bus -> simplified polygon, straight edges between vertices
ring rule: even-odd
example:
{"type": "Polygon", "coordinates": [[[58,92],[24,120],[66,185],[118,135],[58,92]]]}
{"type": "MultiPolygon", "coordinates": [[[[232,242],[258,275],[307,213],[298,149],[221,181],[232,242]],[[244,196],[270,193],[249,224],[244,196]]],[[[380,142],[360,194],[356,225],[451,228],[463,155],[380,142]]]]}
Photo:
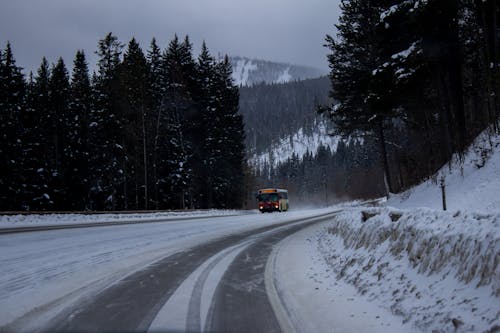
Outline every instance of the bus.
{"type": "Polygon", "coordinates": [[[258,190],[257,194],[258,208],[261,213],[268,212],[278,211],[280,212],[287,211],[289,207],[288,200],[288,191],[284,189],[270,188],[258,190]]]}

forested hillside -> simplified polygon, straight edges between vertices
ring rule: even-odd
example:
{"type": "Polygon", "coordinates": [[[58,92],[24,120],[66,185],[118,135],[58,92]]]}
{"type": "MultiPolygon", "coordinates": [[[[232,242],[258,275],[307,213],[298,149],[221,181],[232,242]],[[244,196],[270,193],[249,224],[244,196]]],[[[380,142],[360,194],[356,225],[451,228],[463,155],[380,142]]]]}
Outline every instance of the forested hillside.
{"type": "Polygon", "coordinates": [[[122,44],[110,33],[98,43],[98,59],[97,70],[91,77],[84,52],[78,51],[75,58],[71,77],[62,59],[50,66],[44,57],[36,74],[25,78],[20,67],[16,65],[10,43],[0,54],[0,121],[2,141],[0,145],[0,210],[120,210],[185,208],[240,207],[243,199],[244,133],[242,118],[238,113],[238,89],[231,80],[232,69],[228,57],[220,62],[215,60],[204,44],[198,58],[194,59],[191,44],[187,36],[182,42],[176,36],[162,52],[153,38],[146,55],[133,38],[122,53],[122,44]]]}
{"type": "Polygon", "coordinates": [[[287,139],[301,129],[307,134],[312,134],[315,128],[317,116],[314,111],[316,106],[327,103],[328,99],[329,81],[327,77],[277,84],[269,84],[263,83],[248,87],[240,87],[240,111],[244,118],[245,122],[247,148],[250,154],[257,154],[266,152],[282,139],[287,139]]]}
{"type": "Polygon", "coordinates": [[[323,131],[324,123],[313,114],[319,102],[326,99],[323,88],[326,82],[322,79],[279,85],[260,85],[241,89],[241,109],[246,118],[247,142],[251,156],[262,156],[256,164],[258,187],[268,184],[292,188],[300,201],[317,202],[330,202],[336,197],[369,197],[402,191],[429,177],[450,160],[453,153],[461,154],[478,134],[491,124],[498,131],[500,108],[500,45],[498,35],[499,6],[493,1],[384,1],[370,2],[354,0],[343,2],[336,36],[327,36],[326,43],[331,71],[329,76],[330,88],[328,107],[320,107],[319,111],[332,120],[328,131],[338,137],[334,145],[323,144],[297,149],[293,137],[300,133],[304,142],[318,142],[307,139],[323,131]],[[289,137],[290,144],[284,149],[296,152],[286,159],[277,159],[276,147],[282,150],[289,137]]]}
{"type": "Polygon", "coordinates": [[[262,84],[240,88],[240,110],[244,117],[247,136],[246,141],[250,165],[253,172],[253,188],[276,186],[289,189],[293,204],[331,204],[342,198],[374,197],[383,194],[382,170],[380,166],[377,145],[371,140],[351,140],[329,135],[335,131],[331,123],[324,117],[317,114],[317,108],[328,101],[328,91],[331,85],[327,77],[280,84],[262,84]]]}
{"type": "Polygon", "coordinates": [[[497,1],[370,1],[354,0],[341,2],[342,13],[337,26],[337,35],[326,39],[330,54],[328,58],[331,70],[330,77],[332,85],[330,96],[336,101],[323,111],[333,120],[337,134],[347,137],[359,136],[373,138],[377,143],[386,177],[387,191],[398,192],[415,184],[432,175],[456,153],[461,154],[478,134],[490,124],[498,131],[500,108],[500,47],[498,29],[500,10],[497,1]]]}

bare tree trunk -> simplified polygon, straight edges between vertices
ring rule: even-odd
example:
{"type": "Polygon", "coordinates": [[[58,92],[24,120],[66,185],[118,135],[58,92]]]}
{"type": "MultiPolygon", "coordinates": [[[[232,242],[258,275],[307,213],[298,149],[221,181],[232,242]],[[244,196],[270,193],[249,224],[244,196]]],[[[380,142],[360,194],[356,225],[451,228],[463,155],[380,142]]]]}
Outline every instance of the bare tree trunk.
{"type": "MultiPolygon", "coordinates": [[[[127,189],[128,191],[127,184],[127,167],[126,163],[125,158],[123,158],[122,162],[123,184],[124,198],[123,202],[124,208],[126,211],[128,208],[128,196],[127,189]]],[[[116,191],[114,191],[113,198],[113,208],[115,205],[115,201],[116,191]]],[[[126,138],[122,137],[122,147],[125,147],[125,139],[126,138]]],[[[115,210],[115,208],[112,209],[115,210]]]]}
{"type": "Polygon", "coordinates": [[[156,125],[156,128],[153,151],[153,177],[155,201],[155,209],[159,210],[159,198],[158,177],[157,171],[158,165],[158,147],[159,135],[161,115],[161,112],[163,108],[163,101],[162,104],[158,109],[156,125]]]}
{"type": "Polygon", "coordinates": [[[147,156],[146,127],[145,122],[144,105],[143,103],[141,108],[142,122],[142,130],[143,152],[143,157],[144,179],[144,209],[147,210],[148,208],[148,173],[147,156]]]}
{"type": "Polygon", "coordinates": [[[386,193],[388,199],[393,190],[392,184],[390,176],[389,164],[388,161],[387,150],[382,121],[378,121],[379,129],[379,136],[380,146],[382,158],[384,174],[384,182],[386,193]]]}

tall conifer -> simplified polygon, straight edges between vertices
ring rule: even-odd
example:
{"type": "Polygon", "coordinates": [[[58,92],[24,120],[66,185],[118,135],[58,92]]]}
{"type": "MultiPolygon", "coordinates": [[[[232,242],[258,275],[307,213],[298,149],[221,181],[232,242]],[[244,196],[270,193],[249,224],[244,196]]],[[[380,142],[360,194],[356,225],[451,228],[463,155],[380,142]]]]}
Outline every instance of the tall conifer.
{"type": "Polygon", "coordinates": [[[21,69],[16,64],[10,43],[7,43],[5,50],[0,53],[0,137],[2,142],[0,145],[0,169],[2,170],[0,178],[0,209],[5,209],[20,208],[21,196],[23,181],[23,176],[21,171],[22,165],[22,134],[21,113],[24,106],[25,84],[21,69]]]}
{"type": "Polygon", "coordinates": [[[67,168],[65,177],[68,187],[68,198],[69,206],[79,210],[90,209],[90,203],[89,197],[91,176],[89,163],[90,157],[91,137],[89,137],[90,116],[92,104],[92,95],[88,67],[84,51],[80,50],[76,54],[73,65],[73,70],[70,89],[70,101],[69,106],[70,116],[67,123],[68,131],[68,140],[65,149],[65,154],[68,158],[67,168]]]}

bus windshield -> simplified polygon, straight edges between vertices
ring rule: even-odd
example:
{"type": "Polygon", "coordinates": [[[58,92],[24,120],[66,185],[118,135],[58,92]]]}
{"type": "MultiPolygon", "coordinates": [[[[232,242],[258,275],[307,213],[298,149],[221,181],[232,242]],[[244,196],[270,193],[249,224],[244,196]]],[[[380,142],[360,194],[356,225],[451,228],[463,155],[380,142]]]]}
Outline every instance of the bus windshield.
{"type": "Polygon", "coordinates": [[[279,200],[279,195],[276,193],[264,193],[258,195],[257,198],[259,202],[268,202],[272,201],[274,202],[279,200]]]}

